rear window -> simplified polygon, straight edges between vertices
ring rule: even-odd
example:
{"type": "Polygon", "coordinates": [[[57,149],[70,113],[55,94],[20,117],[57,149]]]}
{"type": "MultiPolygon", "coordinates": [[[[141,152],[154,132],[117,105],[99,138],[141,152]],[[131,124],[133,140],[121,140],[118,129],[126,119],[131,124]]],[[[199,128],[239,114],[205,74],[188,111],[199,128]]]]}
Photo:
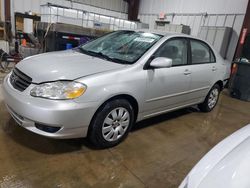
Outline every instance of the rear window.
{"type": "Polygon", "coordinates": [[[208,45],[203,42],[194,40],[191,40],[191,46],[192,60],[192,64],[200,64],[211,63],[215,63],[215,57],[211,49],[208,45]]]}

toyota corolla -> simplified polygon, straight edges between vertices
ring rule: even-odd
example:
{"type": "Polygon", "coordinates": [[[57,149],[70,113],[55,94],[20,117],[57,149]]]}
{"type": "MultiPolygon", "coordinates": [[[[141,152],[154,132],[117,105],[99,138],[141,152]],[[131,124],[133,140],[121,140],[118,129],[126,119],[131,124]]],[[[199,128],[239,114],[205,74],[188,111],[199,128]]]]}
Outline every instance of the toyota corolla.
{"type": "Polygon", "coordinates": [[[4,99],[8,110],[17,123],[28,130],[41,135],[53,138],[70,138],[87,137],[95,145],[101,148],[111,147],[116,145],[126,138],[132,126],[138,121],[171,111],[194,105],[198,105],[201,111],[209,112],[216,106],[221,92],[229,76],[229,64],[207,43],[199,39],[187,35],[177,34],[163,34],[159,32],[139,31],[115,31],[72,50],[42,54],[27,58],[17,64],[11,73],[5,77],[3,87],[4,99]]]}

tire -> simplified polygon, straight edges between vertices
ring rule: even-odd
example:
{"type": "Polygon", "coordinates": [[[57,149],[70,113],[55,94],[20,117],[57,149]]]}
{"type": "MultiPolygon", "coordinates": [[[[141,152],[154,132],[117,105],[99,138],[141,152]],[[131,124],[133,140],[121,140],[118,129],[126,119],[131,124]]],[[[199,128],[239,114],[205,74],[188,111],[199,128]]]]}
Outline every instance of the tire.
{"type": "Polygon", "coordinates": [[[127,136],[134,122],[134,112],[133,108],[129,102],[127,100],[123,99],[116,99],[102,105],[98,111],[96,113],[92,121],[91,122],[88,134],[88,138],[91,143],[96,147],[100,149],[108,148],[111,147],[115,146],[124,140],[127,136]]]}
{"type": "Polygon", "coordinates": [[[198,109],[199,107],[200,111],[205,112],[209,112],[213,110],[217,104],[218,103],[219,97],[221,90],[220,86],[217,84],[215,84],[211,89],[206,97],[204,102],[198,105],[198,109]]]}

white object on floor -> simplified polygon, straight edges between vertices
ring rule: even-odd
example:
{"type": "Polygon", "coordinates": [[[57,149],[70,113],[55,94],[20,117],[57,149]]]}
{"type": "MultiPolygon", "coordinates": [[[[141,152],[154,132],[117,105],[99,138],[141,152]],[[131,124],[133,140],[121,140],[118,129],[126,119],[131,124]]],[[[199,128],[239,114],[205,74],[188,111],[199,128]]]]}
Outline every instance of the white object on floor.
{"type": "Polygon", "coordinates": [[[223,187],[228,188],[250,188],[250,180],[249,176],[250,172],[250,124],[249,124],[231,135],[222,141],[218,144],[203,157],[195,166],[186,177],[183,181],[179,188],[219,188],[223,187]]]}

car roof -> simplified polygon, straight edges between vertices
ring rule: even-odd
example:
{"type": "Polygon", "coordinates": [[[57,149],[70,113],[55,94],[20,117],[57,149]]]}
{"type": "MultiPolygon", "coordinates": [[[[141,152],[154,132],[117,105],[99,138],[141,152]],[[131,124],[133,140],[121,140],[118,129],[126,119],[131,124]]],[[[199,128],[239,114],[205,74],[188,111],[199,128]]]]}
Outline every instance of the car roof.
{"type": "Polygon", "coordinates": [[[168,32],[160,30],[143,29],[137,29],[133,30],[125,29],[120,29],[123,30],[128,31],[143,32],[151,33],[163,36],[164,37],[185,37],[187,38],[199,40],[209,45],[211,49],[213,49],[214,52],[214,49],[212,45],[208,42],[199,37],[186,34],[174,32],[168,32]]]}
{"type": "Polygon", "coordinates": [[[143,29],[138,29],[134,31],[139,32],[147,32],[156,34],[164,36],[177,36],[192,37],[189,35],[175,32],[169,32],[158,30],[143,29]]]}
{"type": "Polygon", "coordinates": [[[146,32],[160,35],[164,37],[185,37],[187,38],[199,40],[206,43],[207,44],[213,49],[212,45],[207,41],[206,41],[203,39],[199,37],[186,34],[174,32],[169,32],[158,30],[142,29],[137,29],[133,31],[140,32],[146,32]]]}
{"type": "Polygon", "coordinates": [[[133,30],[127,29],[120,29],[120,31],[128,31],[143,32],[152,33],[164,36],[176,36],[191,37],[192,39],[192,36],[190,35],[180,33],[174,32],[168,32],[159,30],[143,29],[137,29],[133,30]]]}

